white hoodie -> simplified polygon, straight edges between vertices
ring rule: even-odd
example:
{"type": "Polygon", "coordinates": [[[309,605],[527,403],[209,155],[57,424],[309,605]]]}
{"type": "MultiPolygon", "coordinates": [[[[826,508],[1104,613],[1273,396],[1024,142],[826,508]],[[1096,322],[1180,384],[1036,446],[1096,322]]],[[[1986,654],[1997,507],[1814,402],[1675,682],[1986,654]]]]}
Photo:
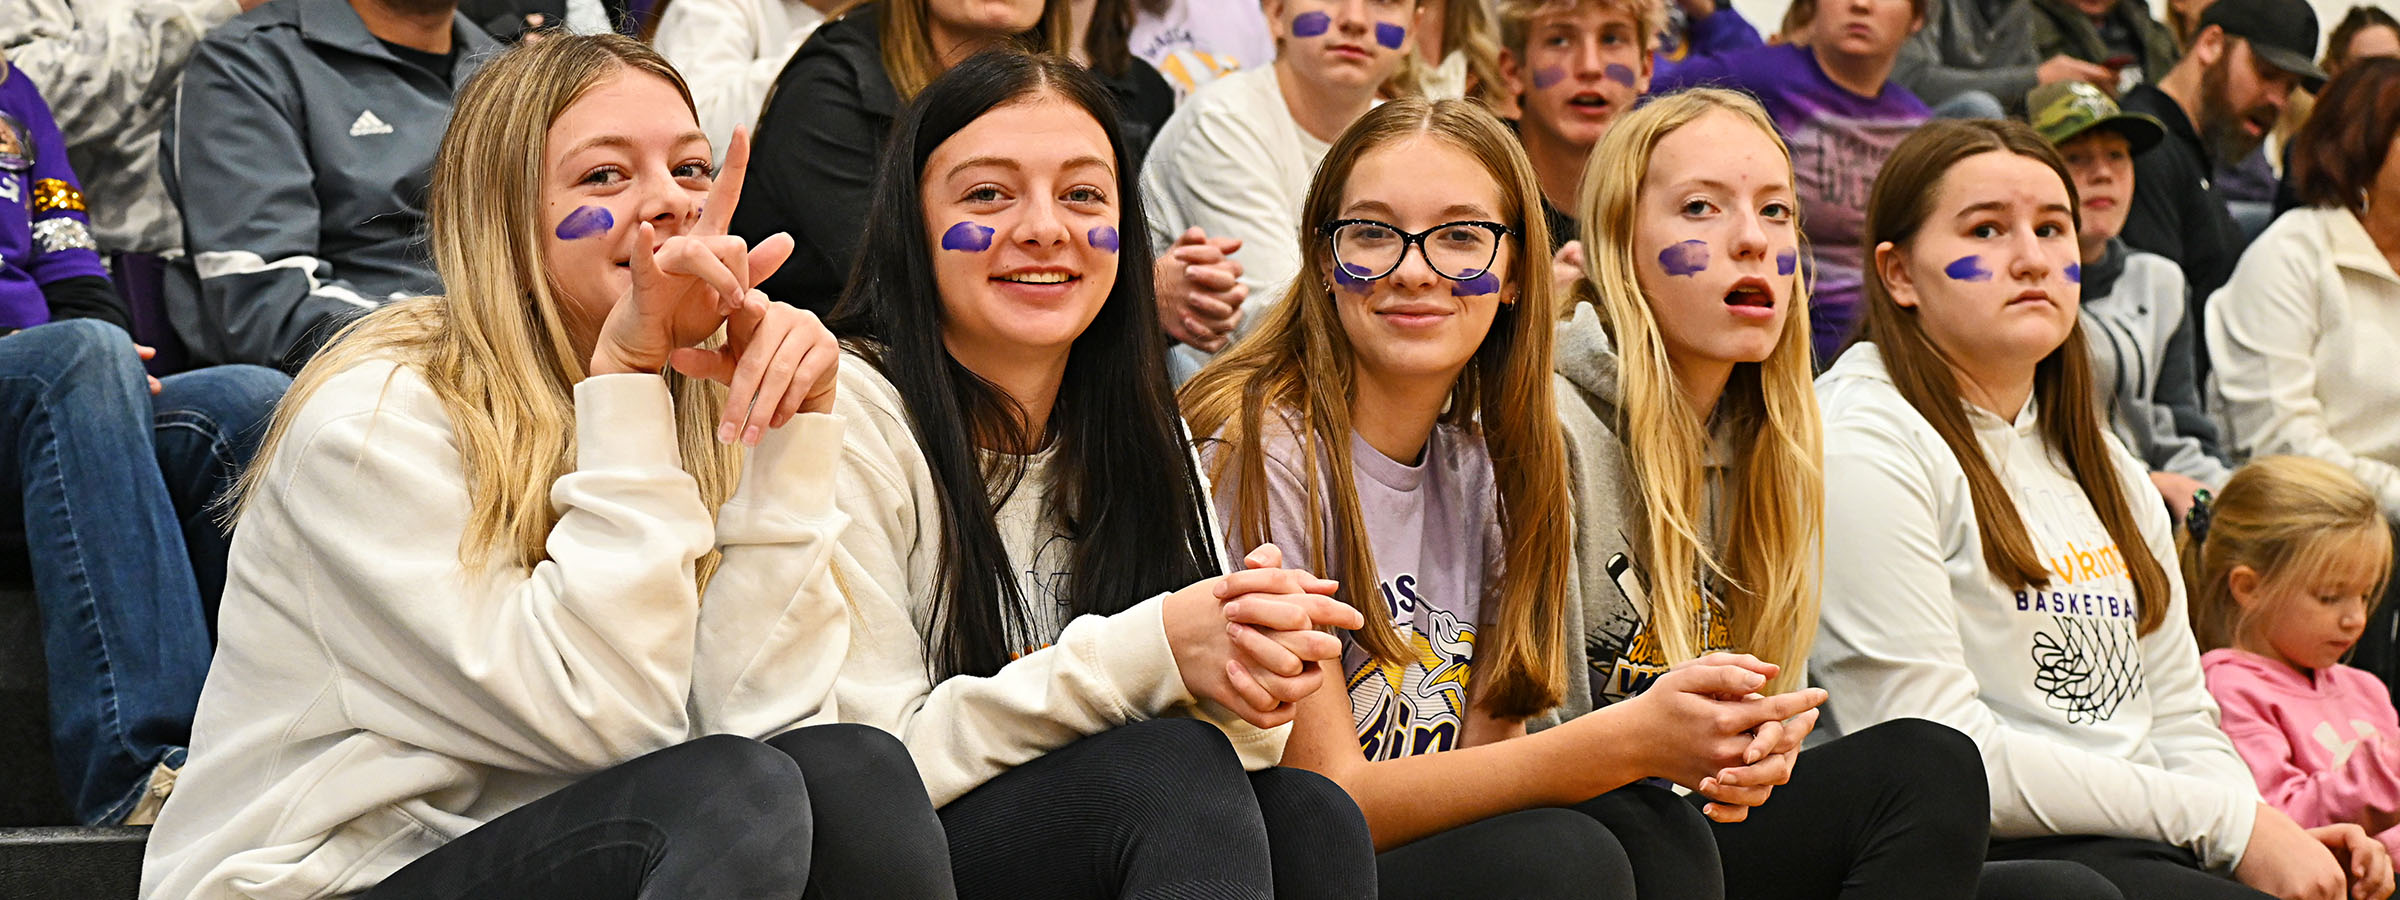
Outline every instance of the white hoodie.
{"type": "Polygon", "coordinates": [[[229,559],[219,647],[198,708],[188,762],[147,843],[142,896],[309,898],[360,892],[452,838],[593,773],[693,736],[686,710],[696,635],[727,627],[715,613],[767,606],[813,626],[779,656],[720,665],[730,682],[774,684],[800,722],[830,721],[830,694],[849,634],[842,599],[825,566],[843,522],[832,504],[833,455],[845,428],[835,416],[801,415],[763,440],[715,522],[681,463],[666,383],[651,374],[589,377],[575,387],[576,467],[550,487],[560,518],[546,540],[548,559],[530,567],[461,568],[458,552],[470,509],[453,427],[434,393],[414,368],[377,359],[337,373],[301,406],[266,468],[262,492],[245,512],[229,559]],[[702,605],[693,565],[713,544],[726,552],[702,605]]]}
{"type": "MultiPolygon", "coordinates": [[[[1899,717],[1920,717],[1951,726],[1975,739],[1986,761],[1995,839],[2095,835],[2154,840],[2188,848],[2209,868],[2233,867],[2247,844],[2259,796],[2247,768],[2218,726],[2218,710],[2206,689],[2162,506],[2147,501],[2133,504],[2146,546],[2125,551],[2150,553],[2166,570],[2171,590],[2163,623],[2147,636],[2137,636],[2135,594],[2120,553],[2065,464],[2042,439],[2031,399],[2012,424],[1978,409],[1969,410],[1982,450],[2014,501],[2053,577],[2045,589],[2014,592],[1987,571],[1964,469],[1928,421],[1902,398],[1873,343],[1855,344],[1817,383],[1825,419],[1826,551],[1820,631],[1810,663],[1813,682],[1829,690],[1838,730],[1854,730],[1899,717]]],[[[2129,498],[2153,494],[2144,467],[2110,437],[2118,477],[2129,498]]]]}
{"type": "MultiPolygon", "coordinates": [[[[850,650],[836,690],[843,720],[882,727],[904,741],[937,808],[1008,770],[1080,739],[1132,721],[1175,714],[1201,717],[1224,729],[1248,769],[1265,768],[1280,760],[1289,726],[1261,731],[1216,705],[1197,703],[1182,681],[1162,623],[1163,594],[1114,615],[1077,617],[1044,646],[1017,658],[992,676],[933,679],[930,665],[942,546],[942,511],[930,469],[896,389],[865,359],[843,357],[835,408],[850,426],[841,448],[841,477],[833,489],[848,521],[833,561],[836,577],[851,600],[850,650]]],[[[806,697],[759,681],[735,684],[711,672],[710,660],[769,659],[800,651],[822,624],[770,608],[739,614],[745,626],[703,632],[693,698],[701,729],[762,737],[788,729],[811,709],[806,697]]],[[[1021,544],[1010,534],[1050,519],[1037,505],[1042,493],[1031,478],[1019,486],[1002,514],[1004,543],[1021,544]]],[[[1043,568],[1011,546],[1016,569],[1043,568]]]]}

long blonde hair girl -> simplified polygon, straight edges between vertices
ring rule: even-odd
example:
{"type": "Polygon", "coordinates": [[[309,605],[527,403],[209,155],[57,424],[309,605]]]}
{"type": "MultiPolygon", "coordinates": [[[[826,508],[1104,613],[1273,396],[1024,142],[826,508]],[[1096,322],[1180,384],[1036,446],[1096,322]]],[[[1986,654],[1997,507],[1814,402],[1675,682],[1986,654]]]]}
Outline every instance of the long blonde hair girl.
{"type": "MultiPolygon", "coordinates": [[[[555,35],[508,50],[485,65],[461,90],[435,162],[426,208],[435,266],[448,294],[394,302],[346,327],[300,372],[278,409],[255,464],[244,475],[238,491],[243,507],[273,486],[263,477],[298,412],[327,380],[365,360],[392,359],[415,371],[436,394],[455,431],[471,509],[458,554],[465,568],[529,567],[547,558],[545,542],[558,517],[549,496],[553,482],[573,469],[575,452],[572,386],[584,377],[586,361],[574,353],[557,287],[548,276],[540,243],[540,192],[549,125],[585,92],[621,72],[644,72],[670,81],[692,109],[688,89],[670,64],[645,45],[627,37],[555,35]]],[[[716,442],[713,433],[726,392],[713,382],[688,379],[670,370],[665,374],[674,403],[682,459],[709,510],[721,505],[737,484],[740,448],[716,442]]],[[[703,587],[718,558],[712,551],[698,566],[703,587]]]]}
{"type": "MultiPolygon", "coordinates": [[[[1586,252],[1586,273],[1600,318],[1619,354],[1622,428],[1639,491],[1641,531],[1635,537],[1651,582],[1649,624],[1669,663],[1694,658],[1705,648],[1699,589],[1705,577],[1721,579],[1732,647],[1783,667],[1769,691],[1797,689],[1816,629],[1823,511],[1822,432],[1812,380],[1808,303],[1796,302],[1767,361],[1736,365],[1713,411],[1695,409],[1679,386],[1659,324],[1638,282],[1634,238],[1641,187],[1657,146],[1671,132],[1713,111],[1726,111],[1754,125],[1790,157],[1772,122],[1755,100],[1729,90],[1698,89],[1662,96],[1618,119],[1596,147],[1581,182],[1576,208],[1586,252]],[[1707,469],[1698,462],[1719,451],[1732,455],[1719,515],[1725,540],[1720,554],[1701,533],[1708,514],[1707,469]],[[1712,433],[1743,438],[1712,449],[1712,433]]],[[[1808,296],[1804,273],[1795,270],[1789,295],[1797,300],[1808,296]]]]}
{"type": "Polygon", "coordinates": [[[1558,705],[1565,691],[1564,623],[1569,542],[1559,523],[1569,515],[1564,446],[1551,395],[1553,286],[1542,253],[1548,238],[1531,167],[1505,125],[1474,101],[1406,98],[1385,103],[1356,122],[1332,145],[1307,194],[1298,237],[1310,274],[1294,280],[1255,333],[1224,352],[1181,390],[1180,401],[1195,434],[1216,435],[1229,446],[1210,466],[1220,483],[1230,470],[1238,482],[1233,529],[1240,547],[1269,541],[1263,417],[1270,409],[1295,424],[1309,496],[1327,498],[1335,533],[1326,541],[1316,517],[1309,516],[1313,571],[1342,573],[1344,597],[1368,619],[1355,637],[1375,659],[1396,663],[1415,659],[1373,587],[1376,569],[1353,475],[1351,444],[1355,357],[1328,285],[1333,259],[1329,238],[1315,226],[1336,219],[1345,186],[1359,159],[1372,150],[1423,134],[1448,142],[1480,161],[1500,188],[1502,220],[1517,227],[1509,278],[1515,302],[1502,305],[1486,338],[1453,387],[1442,423],[1483,435],[1494,466],[1504,547],[1500,577],[1483,598],[1500,612],[1489,638],[1476,641],[1474,701],[1497,719],[1523,719],[1558,705]]]}
{"type": "Polygon", "coordinates": [[[2373,492],[2347,470],[2323,459],[2281,455],[2256,458],[2236,472],[2207,508],[2193,515],[2178,542],[2194,633],[2203,651],[2239,646],[2259,611],[2246,610],[2234,597],[2230,576],[2238,565],[2258,573],[2260,590],[2275,595],[2332,573],[2353,575],[2367,586],[2371,614],[2389,576],[2393,551],[2391,533],[2373,492]]]}

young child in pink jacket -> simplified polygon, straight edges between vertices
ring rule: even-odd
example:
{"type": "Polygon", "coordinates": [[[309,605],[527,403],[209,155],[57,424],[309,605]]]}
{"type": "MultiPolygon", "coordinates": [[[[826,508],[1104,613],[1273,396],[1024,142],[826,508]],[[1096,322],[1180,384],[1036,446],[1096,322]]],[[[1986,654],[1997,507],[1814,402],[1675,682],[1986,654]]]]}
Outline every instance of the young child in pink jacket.
{"type": "Polygon", "coordinates": [[[2202,660],[2209,689],[2223,709],[2222,726],[2252,771],[2264,798],[2305,827],[2356,823],[2400,853],[2400,721],[2387,688],[2375,676],[2339,663],[2361,636],[2392,565],[2392,536],[2372,493],[2346,470],[2322,460],[2291,456],[2258,458],[2235,474],[2214,502],[2192,514],[2182,548],[2194,630],[2205,653],[2202,660]]]}

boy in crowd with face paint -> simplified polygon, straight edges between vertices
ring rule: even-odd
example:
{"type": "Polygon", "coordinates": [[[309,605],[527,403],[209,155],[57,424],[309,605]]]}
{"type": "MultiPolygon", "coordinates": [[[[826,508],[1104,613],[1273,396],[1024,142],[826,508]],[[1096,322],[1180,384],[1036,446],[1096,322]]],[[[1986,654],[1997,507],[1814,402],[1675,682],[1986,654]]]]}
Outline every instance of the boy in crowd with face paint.
{"type": "Polygon", "coordinates": [[[2111,431],[2150,468],[2150,476],[2179,520],[2191,508],[2196,491],[2221,489],[2232,472],[2201,437],[2178,429],[2179,420],[2204,421],[2192,368],[2191,330],[2184,326],[2188,289],[2182,270],[2165,257],[2129,248],[2120,237],[2136,185],[2132,159],[2165,138],[2164,127],[2150,115],[2122,112],[2115,101],[2090,84],[2067,82],[2036,88],[2027,98],[2033,126],[2057,148],[2073,177],[2081,212],[2079,277],[2082,285],[2082,323],[2111,431]]]}
{"type": "MultiPolygon", "coordinates": [[[[1413,46],[1418,0],[1265,0],[1264,8],[1279,49],[1274,65],[1230,74],[1196,91],[1159,132],[1141,171],[1143,189],[1153,203],[1146,237],[1163,254],[1186,229],[1197,226],[1211,237],[1242,240],[1243,283],[1259,301],[1275,297],[1302,266],[1292,236],[1310,180],[1333,139],[1374,104],[1377,89],[1398,74],[1413,46]]],[[[1171,375],[1179,382],[1197,370],[1213,351],[1178,345],[1172,349],[1171,375]]],[[[1245,322],[1258,311],[1242,310],[1245,322]]]]}
{"type": "Polygon", "coordinates": [[[1706,84],[1738,88],[1756,96],[1789,142],[1803,225],[1813,263],[1810,307],[1817,368],[1827,367],[1847,343],[1860,317],[1861,236],[1869,189],[1883,161],[1902,139],[1932,116],[1923,101],[1889,78],[1902,46],[1923,23],[1928,0],[1822,0],[1806,28],[1807,43],[1768,46],[1690,62],[1658,77],[1651,86],[1656,94],[1706,84]]]}
{"type": "Polygon", "coordinates": [[[1537,177],[1554,252],[1578,240],[1578,222],[1567,211],[1575,206],[1577,186],[1592,150],[1618,114],[1631,109],[1649,86],[1655,65],[1651,51],[1664,24],[1663,6],[1643,0],[1498,0],[1496,10],[1503,46],[1500,64],[1503,77],[1521,112],[1515,130],[1537,177]]]}

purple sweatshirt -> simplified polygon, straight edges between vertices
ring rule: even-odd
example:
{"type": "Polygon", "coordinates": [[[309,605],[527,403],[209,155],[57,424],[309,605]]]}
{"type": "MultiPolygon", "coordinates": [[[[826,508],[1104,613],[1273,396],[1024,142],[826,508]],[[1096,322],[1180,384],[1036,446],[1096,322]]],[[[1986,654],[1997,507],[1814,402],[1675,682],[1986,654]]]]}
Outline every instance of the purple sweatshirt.
{"type": "Polygon", "coordinates": [[[1654,82],[1664,79],[1687,62],[1759,47],[1765,44],[1757,29],[1733,7],[1727,6],[1699,21],[1687,24],[1683,33],[1665,35],[1658,50],[1654,51],[1654,82]]]}
{"type": "Polygon", "coordinates": [[[1803,232],[1812,252],[1810,316],[1819,368],[1831,363],[1860,321],[1864,221],[1872,182],[1886,158],[1909,133],[1931,118],[1930,109],[1909,90],[1887,80],[1878,96],[1855,95],[1827,78],[1807,48],[1775,44],[1715,57],[1691,59],[1653,81],[1652,94],[1699,86],[1730,87],[1755,95],[1776,123],[1791,150],[1803,232]]]}
{"type": "Polygon", "coordinates": [[[2306,828],[2343,823],[2361,824],[2397,853],[2400,848],[2400,759],[2400,721],[2387,688],[2374,675],[2341,664],[2306,673],[2280,662],[2240,650],[2219,648],[2201,658],[2207,686],[2222,710],[2222,726],[2253,774],[2264,799],[2306,828]]]}
{"type": "Polygon", "coordinates": [[[37,86],[11,63],[0,77],[0,331],[26,328],[50,322],[51,312],[43,288],[61,280],[81,276],[107,277],[92,239],[80,183],[69,166],[63,139],[37,86]]]}

